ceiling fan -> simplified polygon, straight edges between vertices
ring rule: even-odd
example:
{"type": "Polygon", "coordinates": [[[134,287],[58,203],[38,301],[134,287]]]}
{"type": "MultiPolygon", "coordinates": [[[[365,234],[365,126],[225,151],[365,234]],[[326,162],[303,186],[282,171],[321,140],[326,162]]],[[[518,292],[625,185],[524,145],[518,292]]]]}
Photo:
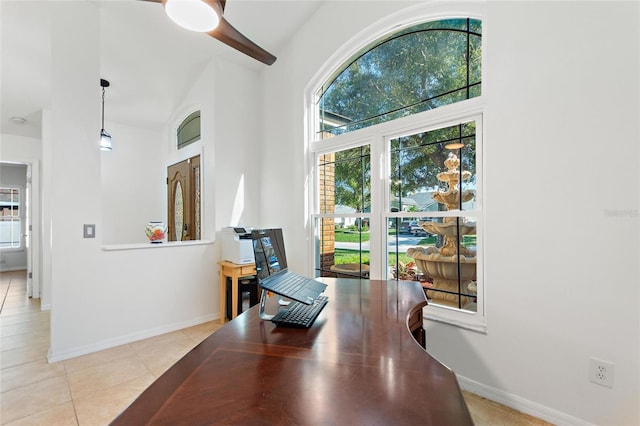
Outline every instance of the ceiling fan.
{"type": "Polygon", "coordinates": [[[150,2],[162,3],[168,16],[177,24],[192,31],[204,32],[235,49],[265,64],[272,65],[277,58],[257,45],[232,26],[223,16],[226,0],[142,0],[150,2]]]}

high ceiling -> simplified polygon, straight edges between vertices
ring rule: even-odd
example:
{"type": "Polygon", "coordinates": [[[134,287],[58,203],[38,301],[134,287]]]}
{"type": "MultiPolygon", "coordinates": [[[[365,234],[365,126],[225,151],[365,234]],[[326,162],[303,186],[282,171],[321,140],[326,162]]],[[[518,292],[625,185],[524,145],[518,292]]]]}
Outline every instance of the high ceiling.
{"type": "MultiPolygon", "coordinates": [[[[150,2],[131,0],[89,1],[100,10],[100,63],[101,77],[110,81],[111,85],[106,91],[105,113],[108,121],[140,126],[163,126],[204,65],[215,57],[220,57],[260,71],[267,66],[239,52],[204,34],[190,32],[177,26],[166,17],[162,5],[150,2]]],[[[50,105],[50,81],[51,67],[50,36],[51,20],[55,18],[54,1],[0,0],[0,32],[1,36],[0,77],[0,133],[40,137],[41,110],[50,105]],[[23,125],[12,122],[11,117],[21,117],[27,120],[23,125]]],[[[224,17],[238,30],[271,53],[277,56],[289,39],[319,7],[324,0],[227,0],[224,17]]],[[[99,97],[99,82],[96,80],[96,92],[99,97]]]]}

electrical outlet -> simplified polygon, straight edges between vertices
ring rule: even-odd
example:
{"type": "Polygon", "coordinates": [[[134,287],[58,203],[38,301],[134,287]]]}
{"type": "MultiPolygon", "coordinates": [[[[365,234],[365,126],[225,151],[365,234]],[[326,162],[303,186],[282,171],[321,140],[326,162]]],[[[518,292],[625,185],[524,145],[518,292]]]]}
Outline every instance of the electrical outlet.
{"type": "Polygon", "coordinates": [[[591,382],[604,386],[611,388],[613,387],[614,369],[614,364],[610,362],[594,358],[590,358],[589,374],[589,378],[591,382]]]}

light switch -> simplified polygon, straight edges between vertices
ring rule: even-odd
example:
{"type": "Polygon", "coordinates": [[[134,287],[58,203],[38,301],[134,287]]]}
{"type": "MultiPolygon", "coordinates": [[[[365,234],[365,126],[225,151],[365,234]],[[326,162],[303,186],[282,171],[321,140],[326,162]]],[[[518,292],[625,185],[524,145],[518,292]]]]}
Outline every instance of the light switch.
{"type": "Polygon", "coordinates": [[[95,238],[95,224],[84,224],[84,238],[95,238]]]}

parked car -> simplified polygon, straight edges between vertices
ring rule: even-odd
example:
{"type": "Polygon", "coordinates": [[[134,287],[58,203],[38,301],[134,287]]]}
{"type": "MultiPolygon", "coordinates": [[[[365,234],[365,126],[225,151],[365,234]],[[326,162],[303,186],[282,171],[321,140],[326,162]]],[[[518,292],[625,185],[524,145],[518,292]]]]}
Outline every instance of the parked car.
{"type": "Polygon", "coordinates": [[[410,233],[415,236],[425,236],[429,235],[419,224],[420,221],[415,220],[410,222],[410,233]]]}
{"type": "Polygon", "coordinates": [[[412,232],[411,223],[413,222],[408,221],[405,221],[401,222],[398,232],[398,233],[403,234],[411,234],[412,232]]]}

